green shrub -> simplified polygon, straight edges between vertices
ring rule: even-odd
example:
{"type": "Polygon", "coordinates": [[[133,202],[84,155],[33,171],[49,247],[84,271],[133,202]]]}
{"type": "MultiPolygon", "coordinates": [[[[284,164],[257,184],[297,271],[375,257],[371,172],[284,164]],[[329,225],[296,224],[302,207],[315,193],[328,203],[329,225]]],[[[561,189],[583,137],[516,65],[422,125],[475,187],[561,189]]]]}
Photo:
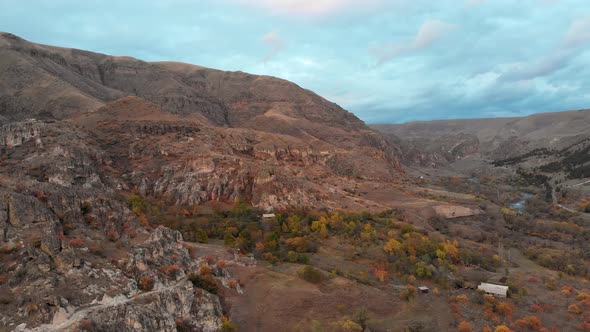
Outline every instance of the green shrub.
{"type": "Polygon", "coordinates": [[[233,234],[229,233],[226,233],[224,239],[224,244],[227,246],[235,246],[236,242],[236,240],[233,234]]]}
{"type": "Polygon", "coordinates": [[[221,322],[221,332],[237,332],[237,329],[234,323],[230,321],[227,317],[223,316],[222,315],[221,322]]]}
{"type": "Polygon", "coordinates": [[[190,273],[188,279],[193,283],[194,287],[201,288],[213,294],[218,294],[218,286],[215,280],[212,275],[208,274],[204,274],[190,273]]]}
{"type": "Polygon", "coordinates": [[[195,238],[196,242],[201,243],[208,243],[208,236],[207,234],[203,229],[199,228],[195,231],[195,238]]]}
{"type": "Polygon", "coordinates": [[[322,273],[318,270],[311,266],[307,265],[307,266],[303,267],[298,273],[301,278],[308,282],[316,284],[321,283],[324,277],[322,273]]]}
{"type": "Polygon", "coordinates": [[[143,211],[146,209],[147,205],[148,205],[146,201],[140,197],[136,195],[133,195],[128,201],[129,206],[134,213],[138,215],[143,211]]]}

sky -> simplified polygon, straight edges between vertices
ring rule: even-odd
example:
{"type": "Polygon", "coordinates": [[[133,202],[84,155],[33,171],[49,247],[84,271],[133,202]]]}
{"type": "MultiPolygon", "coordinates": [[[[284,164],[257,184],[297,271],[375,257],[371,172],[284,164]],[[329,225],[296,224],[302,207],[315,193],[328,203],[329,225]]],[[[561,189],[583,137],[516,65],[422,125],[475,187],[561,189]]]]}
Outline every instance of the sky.
{"type": "Polygon", "coordinates": [[[115,55],[127,55],[148,61],[181,61],[219,69],[275,76],[292,81],[344,107],[368,123],[398,123],[417,120],[517,116],[541,112],[590,108],[590,2],[586,0],[170,0],[0,0],[0,31],[9,32],[38,43],[82,49],[115,55]]]}

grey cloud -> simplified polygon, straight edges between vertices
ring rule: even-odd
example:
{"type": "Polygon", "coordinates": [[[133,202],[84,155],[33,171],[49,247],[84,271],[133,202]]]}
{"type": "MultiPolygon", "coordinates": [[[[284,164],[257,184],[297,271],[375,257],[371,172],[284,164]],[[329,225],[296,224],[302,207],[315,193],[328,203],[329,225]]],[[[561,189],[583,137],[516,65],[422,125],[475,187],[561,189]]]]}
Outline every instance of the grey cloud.
{"type": "Polygon", "coordinates": [[[430,47],[433,44],[447,33],[457,27],[456,25],[437,20],[430,20],[423,23],[410,43],[404,44],[393,44],[387,45],[371,50],[373,54],[377,59],[378,64],[382,64],[402,54],[420,50],[430,47]]]}

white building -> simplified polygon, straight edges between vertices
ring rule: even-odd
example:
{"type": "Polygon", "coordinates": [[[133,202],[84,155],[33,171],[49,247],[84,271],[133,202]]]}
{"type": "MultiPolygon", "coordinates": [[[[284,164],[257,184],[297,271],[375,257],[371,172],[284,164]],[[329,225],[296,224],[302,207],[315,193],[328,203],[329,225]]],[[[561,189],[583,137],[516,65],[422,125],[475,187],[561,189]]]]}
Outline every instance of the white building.
{"type": "Polygon", "coordinates": [[[478,286],[478,290],[481,290],[490,295],[491,295],[504,298],[507,297],[509,287],[507,286],[500,285],[487,283],[482,283],[478,286]]]}
{"type": "Polygon", "coordinates": [[[262,217],[264,219],[274,218],[277,216],[273,213],[268,213],[270,214],[263,214],[262,217]]]}

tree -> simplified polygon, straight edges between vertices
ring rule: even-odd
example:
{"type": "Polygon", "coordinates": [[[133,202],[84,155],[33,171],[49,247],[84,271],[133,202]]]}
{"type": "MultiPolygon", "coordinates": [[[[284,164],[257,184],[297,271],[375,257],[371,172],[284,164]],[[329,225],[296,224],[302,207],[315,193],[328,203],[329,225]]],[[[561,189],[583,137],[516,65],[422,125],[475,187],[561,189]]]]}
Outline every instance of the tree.
{"type": "Polygon", "coordinates": [[[416,277],[420,278],[424,278],[428,279],[432,277],[432,273],[429,267],[424,262],[420,262],[416,264],[416,271],[415,273],[416,277]]]}
{"type": "Polygon", "coordinates": [[[286,238],[285,243],[289,249],[299,253],[301,253],[309,251],[309,243],[306,237],[294,237],[296,238],[287,239],[286,238]]]}
{"type": "Polygon", "coordinates": [[[377,231],[371,226],[372,225],[368,223],[363,226],[361,234],[361,239],[364,241],[369,241],[373,240],[376,236],[377,235],[377,231]]]}
{"type": "Polygon", "coordinates": [[[512,320],[513,312],[514,308],[512,304],[507,302],[501,302],[496,305],[495,310],[501,315],[509,320],[512,320]]]}
{"type": "Polygon", "coordinates": [[[322,273],[318,270],[311,266],[307,265],[307,266],[303,267],[298,273],[302,279],[303,279],[311,283],[317,284],[323,281],[323,277],[322,273]]]}
{"type": "Polygon", "coordinates": [[[495,332],[512,332],[512,330],[505,325],[500,325],[496,327],[495,332]]]}
{"type": "Polygon", "coordinates": [[[311,227],[312,232],[314,232],[318,233],[321,238],[326,238],[330,235],[329,234],[327,227],[328,222],[325,217],[321,217],[320,220],[312,222],[311,227]]]}
{"type": "Polygon", "coordinates": [[[155,283],[155,279],[153,275],[145,275],[141,277],[138,285],[141,290],[147,291],[151,291],[153,288],[155,283]]]}
{"type": "MultiPolygon", "coordinates": [[[[566,306],[568,306],[570,302],[569,302],[574,290],[572,286],[567,285],[563,287],[561,291],[562,293],[566,298],[566,306]]],[[[567,266],[570,267],[570,265],[567,266]]]]}
{"type": "Polygon", "coordinates": [[[395,239],[391,239],[384,245],[383,249],[390,255],[400,255],[403,251],[403,246],[400,242],[395,239]]]}
{"type": "Polygon", "coordinates": [[[568,312],[574,314],[579,315],[583,313],[583,311],[578,304],[573,304],[568,307],[568,312]]]}
{"type": "Polygon", "coordinates": [[[226,233],[224,239],[224,244],[227,246],[233,246],[236,244],[236,240],[233,234],[229,233],[226,233]]]}
{"type": "Polygon", "coordinates": [[[364,328],[360,326],[360,325],[353,321],[349,319],[344,319],[344,320],[331,324],[331,329],[332,327],[334,331],[343,332],[362,332],[364,328]]]}
{"type": "Polygon", "coordinates": [[[535,316],[528,316],[520,319],[514,322],[514,326],[518,328],[519,329],[526,331],[539,331],[543,326],[542,321],[541,323],[540,319],[535,316]]]}
{"type": "Polygon", "coordinates": [[[405,289],[400,295],[401,298],[407,301],[409,301],[415,297],[416,293],[416,289],[414,286],[410,285],[406,285],[405,288],[405,289]]]}
{"type": "Polygon", "coordinates": [[[196,242],[203,243],[208,243],[208,236],[207,234],[203,229],[199,228],[195,230],[195,238],[196,242]]]}
{"type": "Polygon", "coordinates": [[[386,264],[384,263],[378,263],[380,264],[376,264],[373,268],[373,272],[374,274],[381,283],[386,283],[389,275],[389,272],[386,264]]]}
{"type": "Polygon", "coordinates": [[[459,323],[458,327],[458,331],[461,332],[472,332],[473,330],[473,326],[471,323],[464,321],[463,321],[459,323]]]}
{"type": "Polygon", "coordinates": [[[229,320],[226,316],[222,316],[221,321],[221,332],[237,332],[237,329],[234,323],[229,320]]]}

